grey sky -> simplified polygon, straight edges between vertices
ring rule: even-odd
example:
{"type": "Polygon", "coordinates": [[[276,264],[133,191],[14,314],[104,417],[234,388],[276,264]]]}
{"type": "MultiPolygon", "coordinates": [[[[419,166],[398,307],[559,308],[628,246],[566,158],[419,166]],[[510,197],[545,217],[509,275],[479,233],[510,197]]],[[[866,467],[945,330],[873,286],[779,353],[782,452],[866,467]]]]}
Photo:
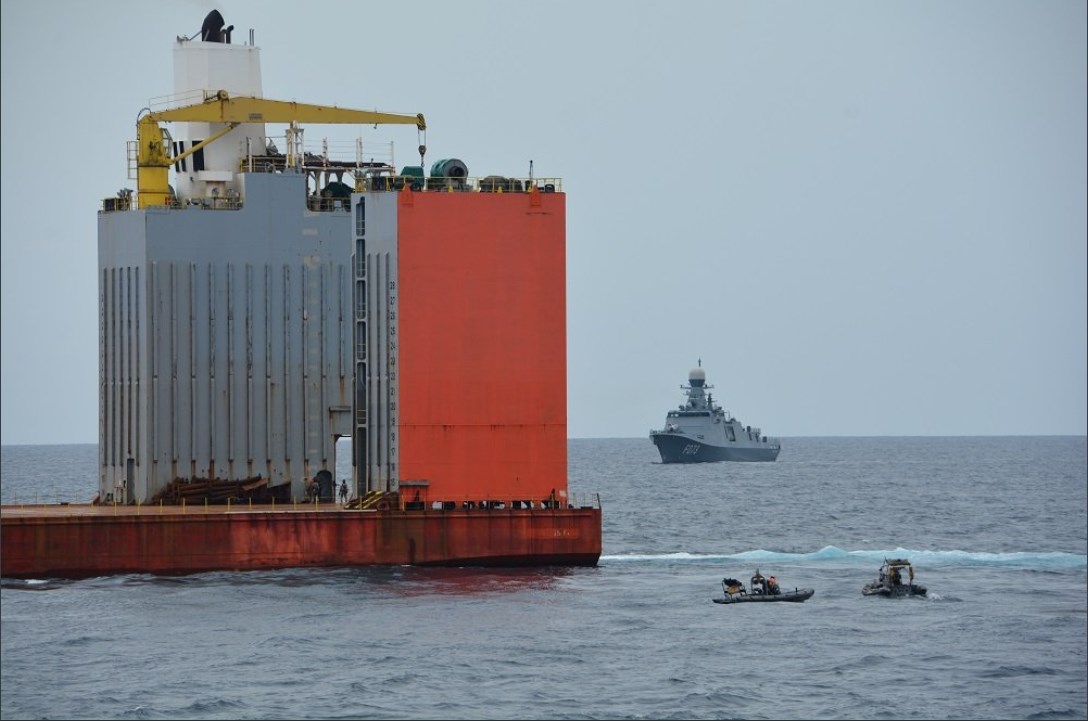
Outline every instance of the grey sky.
{"type": "MultiPolygon", "coordinates": [[[[679,386],[700,357],[717,400],[741,419],[775,436],[1086,434],[1086,240],[1086,131],[1086,3],[1081,0],[842,2],[605,1],[360,3],[196,2],[5,0],[2,7],[2,444],[96,442],[98,422],[96,215],[101,199],[129,186],[124,143],[135,138],[136,116],[150,98],[171,93],[173,39],[198,32],[205,13],[218,7],[240,43],[255,29],[266,97],[427,115],[428,160],[461,157],[473,175],[535,175],[561,177],[568,196],[568,429],[571,437],[644,437],[681,398],[679,386]]],[[[417,162],[415,130],[351,128],[348,135],[395,140],[398,166],[417,162]]]]}

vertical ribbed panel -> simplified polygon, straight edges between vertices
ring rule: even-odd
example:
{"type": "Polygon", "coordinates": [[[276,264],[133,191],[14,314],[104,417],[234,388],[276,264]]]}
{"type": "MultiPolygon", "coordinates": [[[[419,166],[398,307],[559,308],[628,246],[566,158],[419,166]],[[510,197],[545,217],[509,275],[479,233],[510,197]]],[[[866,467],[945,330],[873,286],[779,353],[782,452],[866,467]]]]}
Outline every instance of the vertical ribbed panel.
{"type": "MultiPolygon", "coordinates": [[[[138,439],[137,443],[139,450],[135,460],[140,463],[149,462],[150,466],[147,473],[138,473],[138,498],[147,497],[148,478],[157,475],[161,459],[158,451],[160,444],[158,440],[159,427],[156,412],[161,385],[161,359],[153,355],[147,354],[146,376],[142,373],[144,369],[140,362],[141,350],[148,346],[141,342],[137,347],[137,364],[146,383],[140,395],[146,398],[146,421],[137,427],[138,435],[141,428],[147,427],[143,443],[138,439]]],[[[155,320],[162,315],[160,281],[156,273],[156,263],[151,263],[146,273],[147,331],[151,348],[162,343],[161,335],[168,326],[155,320]]]]}
{"type": "Polygon", "coordinates": [[[267,464],[271,465],[272,461],[273,435],[272,431],[273,425],[272,412],[273,404],[272,333],[272,295],[266,290],[272,286],[272,267],[266,264],[263,269],[264,283],[263,301],[264,355],[263,373],[264,385],[263,425],[264,429],[264,456],[267,464]]]}
{"type": "MultiPolygon", "coordinates": [[[[170,386],[170,395],[167,410],[172,411],[177,408],[179,403],[178,392],[178,362],[179,334],[178,313],[179,304],[178,286],[179,282],[178,267],[172,264],[166,265],[169,275],[169,289],[168,304],[162,315],[168,315],[170,327],[169,344],[161,355],[166,355],[170,362],[169,382],[170,386]]],[[[167,453],[170,467],[170,476],[177,476],[180,419],[171,412],[166,412],[165,420],[170,430],[170,445],[167,453]]],[[[161,315],[157,322],[162,323],[163,319],[161,315]]]]}
{"type": "Polygon", "coordinates": [[[368,446],[371,461],[370,472],[379,489],[392,491],[397,489],[398,441],[397,432],[397,325],[395,261],[394,254],[389,252],[368,253],[368,285],[371,290],[367,313],[369,330],[368,346],[371,350],[371,359],[368,365],[367,390],[367,414],[371,421],[368,431],[368,446]]]}
{"type": "MultiPolygon", "coordinates": [[[[227,268],[226,281],[226,366],[227,370],[226,377],[227,392],[226,397],[225,449],[229,475],[233,478],[236,474],[234,469],[235,453],[235,408],[236,400],[240,395],[235,383],[235,371],[236,367],[234,313],[235,309],[234,266],[230,264],[227,268]]],[[[245,369],[239,369],[244,375],[245,369]]]]}
{"type": "Polygon", "coordinates": [[[105,458],[109,467],[116,468],[117,462],[116,444],[118,436],[116,363],[118,338],[117,319],[116,284],[117,270],[112,268],[105,271],[106,338],[104,343],[105,351],[105,388],[106,404],[103,410],[106,428],[105,458]]]}
{"type": "Polygon", "coordinates": [[[383,403],[386,416],[384,420],[385,462],[387,470],[387,489],[393,491],[398,490],[398,422],[397,399],[398,370],[397,315],[397,277],[392,254],[386,254],[382,259],[382,268],[385,278],[381,288],[385,297],[383,304],[385,320],[383,337],[385,361],[382,365],[384,376],[383,403]]]}
{"type": "Polygon", "coordinates": [[[139,267],[102,268],[100,282],[100,456],[102,467],[100,474],[100,492],[103,498],[123,502],[144,491],[141,463],[143,444],[151,435],[151,430],[144,432],[140,424],[147,414],[140,411],[147,400],[143,386],[142,323],[142,285],[143,275],[139,267]]]}
{"type": "Polygon", "coordinates": [[[252,265],[245,264],[245,391],[244,418],[242,419],[245,437],[245,445],[242,453],[246,463],[245,475],[252,476],[255,472],[255,456],[254,451],[258,425],[254,407],[255,399],[254,377],[255,373],[254,348],[254,271],[252,265]]]}
{"type": "Polygon", "coordinates": [[[354,426],[355,481],[365,490],[395,491],[398,487],[398,438],[397,381],[398,367],[397,308],[396,194],[371,194],[360,197],[355,207],[354,284],[354,357],[355,361],[354,426]],[[367,223],[367,212],[372,215],[367,223]]]}
{"type": "Polygon", "coordinates": [[[352,305],[353,321],[352,328],[354,381],[352,391],[353,423],[353,485],[358,496],[373,489],[369,482],[369,447],[366,382],[368,375],[368,336],[366,308],[368,299],[366,239],[366,195],[357,199],[354,209],[355,227],[352,260],[353,278],[352,305]]]}
{"type": "MultiPolygon", "coordinates": [[[[339,301],[336,306],[336,317],[337,327],[335,348],[351,348],[351,329],[343,300],[350,297],[348,273],[350,268],[343,266],[334,266],[336,271],[337,290],[335,296],[339,301]]],[[[343,353],[336,353],[338,391],[335,396],[342,398],[347,388],[346,382],[350,376],[351,358],[343,353]]]]}
{"type": "Polygon", "coordinates": [[[382,331],[384,324],[381,314],[383,295],[380,288],[382,280],[381,265],[382,255],[368,251],[367,264],[368,273],[367,278],[368,295],[367,302],[369,362],[367,368],[368,374],[364,380],[366,386],[367,416],[370,420],[368,427],[368,455],[369,465],[368,474],[372,488],[385,489],[385,469],[382,438],[385,420],[381,401],[382,395],[382,367],[384,355],[381,345],[382,331]]]}
{"type": "Polygon", "coordinates": [[[291,388],[283,384],[283,373],[291,364],[290,354],[291,348],[291,304],[290,267],[284,266],[282,270],[282,315],[280,319],[278,332],[281,343],[280,364],[273,374],[276,380],[273,384],[274,413],[278,411],[277,435],[278,443],[283,449],[282,457],[289,467],[294,450],[291,443],[290,414],[291,388]]]}
{"type": "Polygon", "coordinates": [[[188,308],[187,320],[188,332],[184,348],[188,357],[187,371],[189,382],[187,389],[188,406],[178,409],[178,417],[189,419],[188,435],[184,440],[179,454],[189,462],[179,466],[179,475],[190,478],[198,476],[196,452],[197,426],[198,421],[197,401],[196,326],[197,320],[196,295],[196,264],[187,264],[188,283],[185,289],[185,297],[188,308]]]}
{"type": "Polygon", "coordinates": [[[293,198],[298,178],[260,176],[252,181],[263,189],[258,202],[274,210],[268,214],[248,207],[239,212],[163,210],[100,215],[99,236],[99,492],[103,499],[129,477],[128,501],[148,502],[174,478],[240,480],[261,476],[275,486],[290,484],[300,494],[302,480],[334,465],[336,434],[350,433],[353,386],[352,268],[344,241],[351,228],[347,214],[313,214],[267,198],[293,198]]]}
{"type": "Polygon", "coordinates": [[[217,339],[216,268],[215,264],[208,264],[206,268],[207,282],[206,292],[200,295],[207,300],[201,316],[205,325],[198,336],[205,350],[205,354],[196,355],[202,366],[198,378],[202,386],[198,397],[202,401],[201,412],[198,417],[203,419],[203,436],[207,443],[207,447],[201,447],[198,457],[203,470],[201,476],[218,477],[213,469],[217,453],[217,443],[219,425],[217,421],[217,339]],[[206,365],[202,362],[207,359],[206,365]]]}
{"type": "Polygon", "coordinates": [[[138,491],[146,501],[175,477],[241,479],[261,475],[282,484],[329,466],[334,452],[329,407],[350,406],[348,375],[351,347],[347,320],[351,304],[345,266],[334,263],[298,267],[267,265],[157,262],[147,268],[103,268],[100,295],[100,399],[103,422],[100,429],[103,487],[120,485],[128,458],[137,459],[138,476],[148,478],[147,487],[138,491]],[[146,322],[141,311],[146,302],[150,316],[146,322]],[[151,469],[139,469],[143,457],[151,469]]]}
{"type": "MultiPolygon", "coordinates": [[[[131,315],[130,338],[134,339],[129,348],[129,392],[131,425],[128,439],[129,445],[125,460],[133,459],[137,464],[143,453],[141,426],[142,415],[141,408],[145,401],[142,385],[142,370],[140,349],[143,344],[143,334],[141,325],[143,302],[141,267],[131,268],[130,283],[130,299],[129,308],[131,315]]],[[[133,486],[141,481],[138,477],[128,478],[130,493],[139,490],[133,486]]]]}
{"type": "Polygon", "coordinates": [[[98,308],[99,327],[98,331],[99,349],[98,367],[99,371],[99,381],[98,404],[100,417],[99,422],[99,457],[100,489],[105,482],[105,472],[108,465],[109,407],[108,382],[108,375],[107,368],[109,341],[108,288],[109,269],[100,269],[98,283],[99,287],[98,308]]]}
{"type": "Polygon", "coordinates": [[[307,478],[326,464],[323,440],[327,434],[326,415],[322,409],[327,407],[322,391],[328,378],[324,360],[325,324],[325,308],[323,300],[326,296],[324,265],[303,264],[301,274],[303,311],[300,318],[300,325],[302,365],[302,436],[304,440],[304,455],[307,461],[316,461],[316,468],[306,468],[307,478]]]}

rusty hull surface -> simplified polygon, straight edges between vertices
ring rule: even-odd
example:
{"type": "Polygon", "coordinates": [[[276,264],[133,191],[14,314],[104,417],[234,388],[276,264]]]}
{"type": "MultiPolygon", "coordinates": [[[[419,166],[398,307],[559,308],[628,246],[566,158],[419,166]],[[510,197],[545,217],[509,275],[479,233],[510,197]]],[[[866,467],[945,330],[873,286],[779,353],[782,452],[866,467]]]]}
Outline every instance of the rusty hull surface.
{"type": "Polygon", "coordinates": [[[331,567],[385,565],[456,566],[596,566],[601,552],[601,509],[592,507],[549,509],[495,509],[400,511],[349,510],[328,503],[319,505],[114,506],[84,504],[8,506],[0,507],[0,576],[12,578],[81,578],[132,573],[175,575],[224,570],[235,571],[298,567],[331,567]]]}

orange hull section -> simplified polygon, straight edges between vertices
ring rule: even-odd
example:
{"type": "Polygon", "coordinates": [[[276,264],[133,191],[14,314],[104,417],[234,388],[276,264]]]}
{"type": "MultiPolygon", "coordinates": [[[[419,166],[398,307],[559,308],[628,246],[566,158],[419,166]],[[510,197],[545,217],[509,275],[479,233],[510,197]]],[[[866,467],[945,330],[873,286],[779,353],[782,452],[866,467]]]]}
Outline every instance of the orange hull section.
{"type": "Polygon", "coordinates": [[[598,507],[530,510],[398,511],[295,510],[264,508],[233,509],[221,506],[208,509],[110,507],[27,509],[4,509],[0,529],[0,576],[15,578],[81,578],[128,573],[172,575],[227,570],[386,565],[454,566],[594,566],[601,553],[601,512],[598,507]]]}
{"type": "Polygon", "coordinates": [[[552,495],[565,502],[567,489],[565,245],[565,194],[536,192],[524,194],[480,193],[401,193],[397,209],[400,477],[428,479],[432,499],[473,500],[508,498],[542,501],[552,495]]]}

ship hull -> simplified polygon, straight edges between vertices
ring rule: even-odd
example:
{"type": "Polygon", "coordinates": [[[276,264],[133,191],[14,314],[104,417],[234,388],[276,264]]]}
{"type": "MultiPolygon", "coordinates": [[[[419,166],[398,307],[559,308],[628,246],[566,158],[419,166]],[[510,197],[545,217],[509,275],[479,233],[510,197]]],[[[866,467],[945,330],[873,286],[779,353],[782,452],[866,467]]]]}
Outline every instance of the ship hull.
{"type": "Polygon", "coordinates": [[[133,573],[179,575],[214,571],[244,571],[282,568],[393,565],[440,566],[595,566],[601,553],[601,509],[592,508],[426,511],[349,511],[331,505],[325,510],[215,506],[209,508],[68,506],[4,508],[0,522],[0,575],[11,578],[80,578],[133,573]]]}
{"type": "Polygon", "coordinates": [[[662,463],[696,463],[730,461],[743,462],[771,462],[776,460],[780,451],[780,447],[764,444],[748,446],[737,444],[731,444],[727,446],[716,445],[697,440],[686,435],[671,433],[654,433],[651,437],[660,454],[662,463]]]}

